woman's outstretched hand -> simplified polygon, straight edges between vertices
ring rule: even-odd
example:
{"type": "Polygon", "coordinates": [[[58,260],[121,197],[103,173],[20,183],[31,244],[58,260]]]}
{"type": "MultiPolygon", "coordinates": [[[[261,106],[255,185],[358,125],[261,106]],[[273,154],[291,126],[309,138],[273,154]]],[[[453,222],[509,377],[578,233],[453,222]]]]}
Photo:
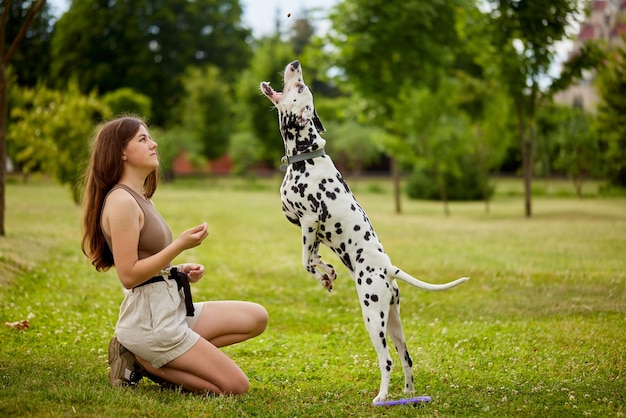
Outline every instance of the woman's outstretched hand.
{"type": "Polygon", "coordinates": [[[206,222],[205,222],[197,226],[182,232],[178,239],[181,243],[184,249],[189,249],[197,246],[201,244],[204,239],[208,236],[208,227],[206,222]]]}

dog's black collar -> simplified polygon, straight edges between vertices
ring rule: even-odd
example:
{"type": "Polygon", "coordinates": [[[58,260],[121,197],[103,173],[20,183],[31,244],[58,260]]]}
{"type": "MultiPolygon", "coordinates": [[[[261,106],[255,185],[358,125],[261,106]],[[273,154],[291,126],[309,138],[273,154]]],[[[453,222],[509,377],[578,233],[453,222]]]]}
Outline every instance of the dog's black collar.
{"type": "Polygon", "coordinates": [[[281,159],[281,163],[280,170],[282,171],[286,171],[288,165],[298,162],[313,159],[325,155],[325,150],[322,148],[317,150],[289,157],[284,155],[281,159]]]}

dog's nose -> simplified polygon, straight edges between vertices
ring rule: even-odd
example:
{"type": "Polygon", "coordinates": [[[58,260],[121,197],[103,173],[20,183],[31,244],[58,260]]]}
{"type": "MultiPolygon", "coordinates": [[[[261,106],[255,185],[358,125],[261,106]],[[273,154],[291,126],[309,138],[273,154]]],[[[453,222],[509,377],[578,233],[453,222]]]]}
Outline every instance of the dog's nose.
{"type": "Polygon", "coordinates": [[[295,70],[299,68],[300,64],[298,60],[296,60],[291,63],[291,65],[293,70],[295,70]]]}

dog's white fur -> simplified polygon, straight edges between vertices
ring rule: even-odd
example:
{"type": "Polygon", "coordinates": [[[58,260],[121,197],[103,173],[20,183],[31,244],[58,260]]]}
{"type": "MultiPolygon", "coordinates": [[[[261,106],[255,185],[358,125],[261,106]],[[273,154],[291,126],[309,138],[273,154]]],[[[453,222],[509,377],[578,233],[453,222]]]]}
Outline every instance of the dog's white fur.
{"type": "MultiPolygon", "coordinates": [[[[401,322],[399,292],[396,279],[426,290],[446,290],[469,280],[465,277],[446,284],[431,284],[418,280],[394,266],[385,252],[372,227],[367,216],[356,200],[328,154],[289,165],[280,189],[284,214],[291,222],[300,226],[302,231],[303,266],[331,291],[336,275],[334,268],[322,260],[318,252],[320,242],[329,246],[351,272],[356,283],[366,327],[378,356],[381,375],[380,389],[373,402],[382,402],[387,398],[391,369],[391,362],[386,337],[388,331],[401,358],[405,376],[404,392],[409,393],[414,391],[412,372],[412,361],[406,347],[401,322]]],[[[282,92],[275,92],[266,81],[260,84],[262,92],[277,108],[279,115],[279,127],[284,143],[287,157],[306,154],[324,147],[325,141],[319,134],[324,130],[315,111],[312,94],[304,82],[300,63],[295,61],[287,65],[284,75],[284,87],[282,92]]]]}

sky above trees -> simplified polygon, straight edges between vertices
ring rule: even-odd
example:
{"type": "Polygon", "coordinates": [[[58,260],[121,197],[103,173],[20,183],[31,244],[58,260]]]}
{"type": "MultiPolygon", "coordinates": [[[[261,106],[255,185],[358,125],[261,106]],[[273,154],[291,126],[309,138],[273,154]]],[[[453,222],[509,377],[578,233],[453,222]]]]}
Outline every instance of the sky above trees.
{"type": "MultiPolygon", "coordinates": [[[[240,0],[244,10],[243,18],[245,22],[253,31],[255,37],[259,37],[270,34],[274,31],[277,13],[282,19],[281,25],[289,26],[291,20],[301,17],[305,10],[310,9],[320,10],[314,17],[320,18],[328,13],[326,12],[339,1],[336,0],[240,0]]],[[[54,8],[56,13],[60,14],[68,8],[70,0],[48,0],[48,3],[54,8]]],[[[327,20],[318,22],[319,31],[324,31],[328,24],[327,20]]]]}

